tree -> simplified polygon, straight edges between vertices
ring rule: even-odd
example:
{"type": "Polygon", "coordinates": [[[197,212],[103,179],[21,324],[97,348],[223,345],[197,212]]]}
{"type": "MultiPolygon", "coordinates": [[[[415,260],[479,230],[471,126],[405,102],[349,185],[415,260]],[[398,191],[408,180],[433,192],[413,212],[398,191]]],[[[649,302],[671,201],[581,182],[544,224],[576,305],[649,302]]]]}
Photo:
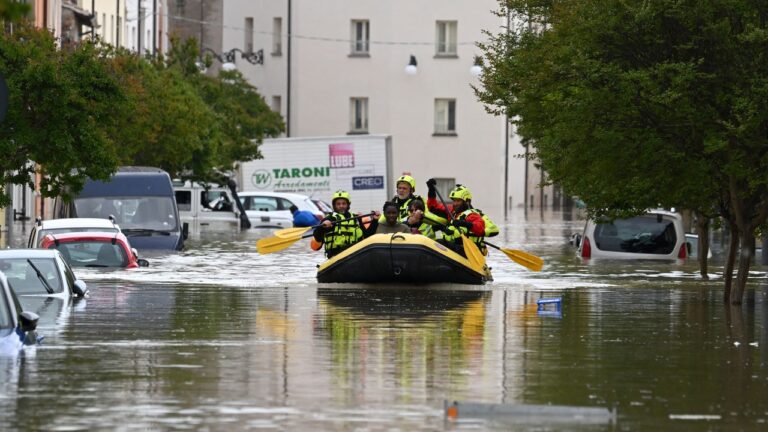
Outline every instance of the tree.
{"type": "MultiPolygon", "coordinates": [[[[108,74],[105,62],[99,55],[96,46],[90,43],[83,43],[69,51],[58,50],[53,37],[48,31],[37,29],[27,24],[15,25],[13,32],[0,36],[0,70],[5,76],[9,90],[9,109],[0,131],[0,192],[9,184],[32,184],[36,168],[35,163],[39,164],[42,176],[41,195],[49,197],[64,195],[79,191],[87,178],[106,179],[117,167],[117,159],[114,145],[101,126],[109,119],[113,107],[119,107],[124,101],[123,94],[113,76],[108,74]]],[[[6,206],[9,202],[5,192],[0,194],[0,206],[6,206]]]]}
{"type": "Polygon", "coordinates": [[[30,9],[29,5],[24,3],[15,2],[8,0],[0,0],[0,22],[5,21],[14,21],[18,20],[26,14],[30,9]]]}
{"type": "Polygon", "coordinates": [[[733,231],[724,277],[726,302],[740,303],[745,290],[756,228],[768,219],[768,68],[768,5],[760,0],[659,0],[651,2],[618,0],[546,1],[502,0],[500,14],[509,16],[513,25],[509,32],[493,36],[483,48],[488,64],[477,96],[496,114],[508,114],[516,124],[520,135],[531,145],[550,179],[589,204],[591,216],[619,216],[637,213],[657,205],[682,207],[721,215],[733,231]],[[730,291],[736,254],[740,255],[736,290],[730,291]]]}

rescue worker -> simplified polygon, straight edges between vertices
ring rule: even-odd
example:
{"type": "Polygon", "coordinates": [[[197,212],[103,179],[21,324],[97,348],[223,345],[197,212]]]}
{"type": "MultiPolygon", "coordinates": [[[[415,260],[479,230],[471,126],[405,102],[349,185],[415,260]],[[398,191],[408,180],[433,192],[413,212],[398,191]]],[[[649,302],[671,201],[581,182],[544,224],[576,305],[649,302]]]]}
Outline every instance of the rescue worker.
{"type": "Polygon", "coordinates": [[[411,233],[410,227],[401,222],[399,218],[399,207],[395,204],[391,202],[386,202],[383,207],[383,215],[385,219],[385,222],[379,222],[376,230],[376,234],[411,233]]]}
{"type": "Polygon", "coordinates": [[[471,207],[471,192],[464,186],[458,185],[450,192],[449,197],[452,201],[448,208],[441,202],[437,200],[436,183],[435,179],[430,179],[427,183],[429,189],[427,205],[429,212],[439,215],[453,216],[446,225],[434,227],[443,231],[443,237],[437,241],[460,254],[466,257],[461,236],[466,236],[476,244],[481,252],[487,255],[487,248],[484,243],[485,231],[485,224],[481,212],[471,207]]]}
{"type": "Polygon", "coordinates": [[[425,209],[424,202],[420,199],[415,199],[410,202],[408,209],[409,211],[409,216],[402,221],[411,228],[411,233],[423,235],[431,239],[435,239],[435,233],[432,224],[428,223],[425,217],[425,209]]]}
{"type": "Polygon", "coordinates": [[[378,224],[378,212],[374,212],[374,217],[369,226],[365,227],[361,220],[349,211],[351,203],[350,195],[347,191],[339,190],[332,195],[332,206],[334,211],[326,216],[321,222],[319,227],[314,230],[313,237],[316,242],[324,244],[326,256],[330,258],[342,252],[353,245],[376,232],[378,224]]]}
{"type": "MultiPolygon", "coordinates": [[[[396,182],[397,193],[391,202],[398,206],[399,212],[399,219],[407,218],[409,215],[408,206],[411,201],[415,199],[419,199],[423,200],[420,196],[415,194],[416,182],[412,176],[408,175],[401,175],[396,182]]],[[[378,222],[384,222],[381,218],[378,222]]]]}

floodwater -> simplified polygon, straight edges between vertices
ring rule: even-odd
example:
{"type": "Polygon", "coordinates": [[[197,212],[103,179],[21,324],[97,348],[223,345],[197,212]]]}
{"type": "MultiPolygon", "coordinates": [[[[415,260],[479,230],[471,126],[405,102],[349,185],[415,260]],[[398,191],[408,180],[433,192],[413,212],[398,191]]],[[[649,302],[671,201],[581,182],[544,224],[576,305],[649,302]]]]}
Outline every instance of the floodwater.
{"type": "MultiPolygon", "coordinates": [[[[199,430],[429,431],[443,430],[765,430],[768,419],[767,317],[768,307],[765,267],[753,267],[750,299],[741,309],[722,305],[722,258],[716,254],[712,261],[713,280],[700,280],[696,262],[582,262],[566,240],[584,224],[558,212],[534,213],[526,218],[517,212],[494,243],[543,256],[546,263],[542,273],[532,273],[493,249],[488,259],[496,281],[484,286],[385,287],[317,285],[314,271],[323,258],[302,242],[280,253],[259,256],[254,241],[270,234],[263,229],[234,234],[195,234],[183,253],[148,256],[152,267],[128,271],[78,270],[92,292],[90,298],[76,304],[46,303],[39,327],[44,342],[15,356],[0,358],[0,430],[92,431],[199,430]],[[526,416],[479,410],[446,419],[444,403],[534,406],[526,416]],[[567,416],[564,406],[612,409],[612,416],[589,418],[567,416]],[[562,297],[562,310],[537,313],[537,299],[562,297]]],[[[23,243],[23,232],[13,241],[23,243]]]]}

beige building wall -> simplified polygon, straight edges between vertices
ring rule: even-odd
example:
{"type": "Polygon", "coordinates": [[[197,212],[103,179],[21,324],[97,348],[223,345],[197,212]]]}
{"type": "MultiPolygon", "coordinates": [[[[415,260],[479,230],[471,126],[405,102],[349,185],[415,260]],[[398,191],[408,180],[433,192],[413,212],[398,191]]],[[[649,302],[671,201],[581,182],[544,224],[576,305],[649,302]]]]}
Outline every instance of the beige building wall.
{"type": "Polygon", "coordinates": [[[476,55],[481,54],[475,43],[486,39],[482,30],[499,32],[506,21],[490,12],[498,8],[497,0],[392,0],[384,2],[373,0],[295,0],[291,2],[292,21],[291,48],[288,52],[288,0],[228,0],[223,3],[222,52],[235,48],[245,50],[252,37],[254,51],[263,50],[264,65],[252,65],[237,57],[237,67],[258,89],[268,103],[286,117],[290,137],[343,135],[351,132],[350,98],[368,98],[368,133],[393,135],[393,175],[409,173],[418,179],[417,192],[426,193],[425,181],[430,177],[452,179],[471,188],[475,205],[499,220],[504,216],[504,205],[523,206],[525,183],[525,162],[516,156],[525,153],[517,137],[505,128],[505,119],[488,114],[470,87],[480,82],[469,72],[476,55]],[[439,98],[456,99],[455,137],[435,134],[435,101],[439,98]],[[437,21],[456,21],[457,56],[436,57],[437,21]],[[369,56],[351,55],[352,20],[369,20],[369,56]],[[404,70],[412,54],[419,64],[417,75],[406,75],[404,70]],[[273,54],[277,30],[281,33],[279,54],[273,54]],[[508,166],[507,193],[505,197],[505,162],[508,166]],[[250,31],[249,17],[254,21],[250,31]],[[277,29],[275,17],[281,24],[277,29]]]}

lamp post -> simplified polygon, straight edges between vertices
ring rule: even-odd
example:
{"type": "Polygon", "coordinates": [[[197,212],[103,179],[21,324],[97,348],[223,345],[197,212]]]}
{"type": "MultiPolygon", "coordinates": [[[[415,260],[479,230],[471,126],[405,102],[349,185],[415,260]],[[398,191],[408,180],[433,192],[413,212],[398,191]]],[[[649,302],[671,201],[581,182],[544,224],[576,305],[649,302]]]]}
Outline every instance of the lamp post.
{"type": "Polygon", "coordinates": [[[240,57],[245,60],[254,65],[258,64],[263,65],[263,51],[262,49],[252,52],[245,52],[238,48],[234,48],[221,54],[219,54],[209,48],[203,48],[202,52],[211,56],[217,60],[222,64],[222,70],[227,71],[232,71],[237,69],[235,62],[236,61],[237,53],[240,53],[240,57]]]}
{"type": "Polygon", "coordinates": [[[405,67],[404,72],[408,75],[416,75],[418,71],[417,65],[417,61],[414,55],[410,55],[410,60],[407,66],[405,67]]]}

